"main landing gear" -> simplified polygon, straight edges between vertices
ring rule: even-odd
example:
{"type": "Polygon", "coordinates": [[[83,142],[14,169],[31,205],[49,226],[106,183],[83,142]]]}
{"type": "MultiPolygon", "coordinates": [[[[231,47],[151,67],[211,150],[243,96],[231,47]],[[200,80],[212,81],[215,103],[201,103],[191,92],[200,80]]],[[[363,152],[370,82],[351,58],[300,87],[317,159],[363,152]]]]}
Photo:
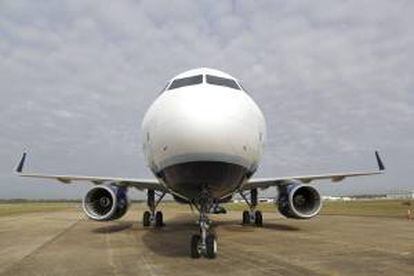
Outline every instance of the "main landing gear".
{"type": "Polygon", "coordinates": [[[193,204],[198,210],[200,214],[198,223],[200,228],[200,234],[196,234],[192,236],[191,241],[191,249],[190,253],[192,258],[200,258],[202,255],[210,259],[214,259],[217,255],[217,240],[216,236],[210,229],[211,223],[207,215],[213,203],[208,195],[208,192],[202,192],[198,204],[193,204]]]}
{"type": "Polygon", "coordinates": [[[247,210],[243,211],[242,220],[242,225],[249,225],[253,223],[258,227],[262,227],[263,225],[263,216],[261,211],[256,209],[258,202],[258,193],[257,189],[254,189],[250,190],[250,201],[249,198],[242,192],[240,192],[240,194],[245,201],[247,205],[248,205],[250,210],[247,210]]]}
{"type": "Polygon", "coordinates": [[[153,190],[148,190],[147,193],[147,205],[150,210],[151,211],[145,211],[143,215],[143,226],[146,227],[150,226],[151,224],[156,227],[159,228],[165,226],[164,222],[163,221],[163,213],[160,211],[156,211],[156,209],[158,205],[161,201],[165,195],[165,193],[157,193],[153,190]]]}

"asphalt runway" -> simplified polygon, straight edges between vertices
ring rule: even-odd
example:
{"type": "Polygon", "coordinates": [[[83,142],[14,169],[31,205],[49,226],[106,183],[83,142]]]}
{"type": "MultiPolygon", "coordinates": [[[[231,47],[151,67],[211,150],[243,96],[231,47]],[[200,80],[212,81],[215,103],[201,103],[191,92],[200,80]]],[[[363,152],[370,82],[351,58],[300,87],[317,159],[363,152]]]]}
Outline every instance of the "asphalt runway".
{"type": "Polygon", "coordinates": [[[203,258],[193,260],[189,256],[191,234],[198,232],[195,222],[196,217],[190,211],[186,212],[163,209],[166,227],[162,229],[143,228],[141,224],[142,207],[136,207],[119,221],[101,223],[87,220],[80,210],[27,214],[4,217],[0,217],[0,275],[201,275],[349,275],[353,274],[376,275],[414,275],[414,222],[395,218],[362,217],[356,216],[321,216],[308,221],[287,220],[274,213],[264,213],[264,228],[240,225],[241,216],[240,212],[232,212],[225,215],[213,215],[214,228],[218,236],[218,258],[213,260],[203,258]]]}

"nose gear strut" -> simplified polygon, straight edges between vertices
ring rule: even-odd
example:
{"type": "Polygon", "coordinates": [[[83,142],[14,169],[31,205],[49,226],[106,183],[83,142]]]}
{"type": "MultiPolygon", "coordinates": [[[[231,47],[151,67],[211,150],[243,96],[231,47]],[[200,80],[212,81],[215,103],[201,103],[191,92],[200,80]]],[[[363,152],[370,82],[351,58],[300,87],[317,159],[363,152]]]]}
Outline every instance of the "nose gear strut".
{"type": "Polygon", "coordinates": [[[192,204],[198,210],[200,215],[198,222],[200,230],[200,234],[196,234],[192,236],[191,243],[191,258],[198,258],[202,255],[208,258],[212,259],[216,257],[217,253],[217,241],[216,236],[211,230],[211,223],[208,218],[208,214],[210,209],[214,202],[210,196],[207,189],[203,189],[199,196],[197,201],[193,201],[192,204]]]}

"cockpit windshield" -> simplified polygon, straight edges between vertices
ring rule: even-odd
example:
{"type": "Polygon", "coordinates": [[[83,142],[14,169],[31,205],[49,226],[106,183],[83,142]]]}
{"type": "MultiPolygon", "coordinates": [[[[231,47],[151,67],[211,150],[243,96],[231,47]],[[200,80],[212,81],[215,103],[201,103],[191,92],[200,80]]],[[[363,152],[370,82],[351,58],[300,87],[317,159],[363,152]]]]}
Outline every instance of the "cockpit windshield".
{"type": "MultiPolygon", "coordinates": [[[[206,79],[206,83],[208,84],[226,87],[238,90],[242,90],[242,89],[238,83],[234,80],[233,79],[225,78],[207,74],[206,76],[205,74],[206,79]]],[[[167,89],[171,90],[187,86],[197,85],[198,84],[202,84],[203,82],[203,75],[197,75],[193,76],[187,77],[173,80],[172,82],[167,89]]]]}
{"type": "Polygon", "coordinates": [[[203,76],[201,75],[195,75],[197,76],[193,76],[179,79],[175,79],[171,84],[168,89],[169,90],[170,90],[186,86],[201,84],[203,81],[203,76]]]}
{"type": "Polygon", "coordinates": [[[235,89],[240,90],[240,88],[238,84],[234,80],[220,77],[215,76],[211,75],[206,75],[206,80],[208,84],[223,86],[235,89]]]}

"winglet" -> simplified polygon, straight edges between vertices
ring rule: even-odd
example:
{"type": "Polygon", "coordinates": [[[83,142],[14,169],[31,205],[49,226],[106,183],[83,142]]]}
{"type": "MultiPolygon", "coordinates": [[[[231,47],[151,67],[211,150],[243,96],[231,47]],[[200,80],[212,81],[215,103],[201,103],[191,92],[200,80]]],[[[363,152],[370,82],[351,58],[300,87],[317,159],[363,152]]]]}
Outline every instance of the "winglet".
{"type": "Polygon", "coordinates": [[[16,169],[17,174],[18,173],[22,173],[24,166],[27,154],[27,152],[24,152],[20,161],[16,169]]]}
{"type": "Polygon", "coordinates": [[[385,167],[381,159],[378,151],[375,151],[375,153],[378,165],[379,171],[384,171],[385,169],[385,167]]]}

